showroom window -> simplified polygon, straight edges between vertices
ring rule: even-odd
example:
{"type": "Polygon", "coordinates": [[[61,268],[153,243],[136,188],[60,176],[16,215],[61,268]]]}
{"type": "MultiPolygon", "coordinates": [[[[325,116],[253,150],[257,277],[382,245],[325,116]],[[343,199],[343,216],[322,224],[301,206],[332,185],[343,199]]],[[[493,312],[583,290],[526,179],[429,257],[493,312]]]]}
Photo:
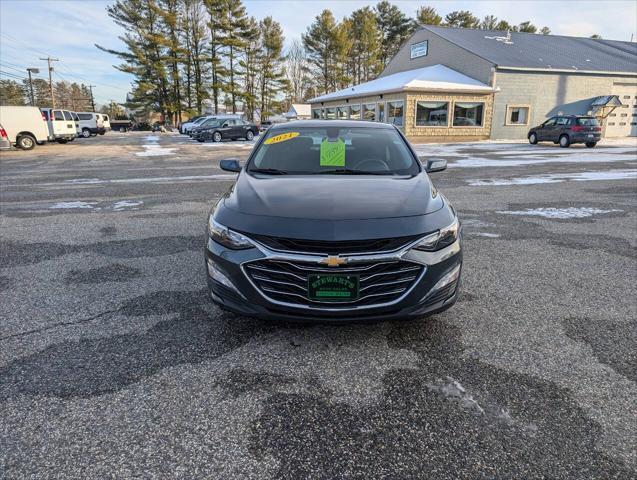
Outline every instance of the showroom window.
{"type": "Polygon", "coordinates": [[[360,120],[361,118],[361,106],[359,105],[351,105],[350,108],[350,119],[355,120],[360,120]]]}
{"type": "Polygon", "coordinates": [[[387,102],[387,115],[388,123],[398,126],[403,126],[404,108],[404,101],[398,101],[396,102],[387,102]]]}
{"type": "Polygon", "coordinates": [[[483,123],[483,118],[484,103],[478,102],[458,102],[454,104],[454,111],[453,126],[458,126],[481,127],[483,123]]]}
{"type": "Polygon", "coordinates": [[[337,119],[342,120],[344,120],[348,118],[348,108],[347,106],[343,106],[341,107],[337,107],[337,119]]]}
{"type": "Polygon", "coordinates": [[[321,119],[322,117],[322,109],[313,109],[312,112],[312,118],[315,119],[321,119]]]}
{"type": "Polygon", "coordinates": [[[334,107],[330,107],[326,108],[326,119],[336,119],[336,108],[334,107]]]}
{"type": "Polygon", "coordinates": [[[448,126],[448,112],[449,106],[448,102],[416,102],[416,126],[448,126]]]}
{"type": "Polygon", "coordinates": [[[529,106],[519,106],[511,105],[507,107],[506,125],[528,125],[529,119],[529,106]]]}
{"type": "Polygon", "coordinates": [[[369,104],[363,104],[362,107],[362,119],[368,121],[375,121],[376,119],[375,105],[376,104],[373,103],[369,104]]]}

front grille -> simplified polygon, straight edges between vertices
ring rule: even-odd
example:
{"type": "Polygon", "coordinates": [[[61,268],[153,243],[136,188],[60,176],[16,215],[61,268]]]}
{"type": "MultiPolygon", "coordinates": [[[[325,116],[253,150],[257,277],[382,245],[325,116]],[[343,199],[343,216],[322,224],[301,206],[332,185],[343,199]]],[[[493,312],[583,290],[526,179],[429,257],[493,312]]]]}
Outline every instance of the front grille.
{"type": "Polygon", "coordinates": [[[329,255],[364,253],[372,252],[377,253],[394,251],[416,240],[419,236],[409,236],[380,239],[352,240],[344,241],[331,241],[309,240],[277,237],[249,234],[250,237],[269,248],[277,251],[294,252],[302,252],[329,255]]]}
{"type": "Polygon", "coordinates": [[[319,266],[312,262],[305,262],[265,259],[244,264],[245,271],[260,291],[268,298],[276,301],[303,307],[328,308],[339,308],[366,307],[394,302],[406,293],[418,279],[424,267],[418,264],[401,260],[392,260],[334,268],[319,266]],[[308,275],[326,273],[359,275],[359,299],[341,302],[323,302],[308,299],[308,275]]]}

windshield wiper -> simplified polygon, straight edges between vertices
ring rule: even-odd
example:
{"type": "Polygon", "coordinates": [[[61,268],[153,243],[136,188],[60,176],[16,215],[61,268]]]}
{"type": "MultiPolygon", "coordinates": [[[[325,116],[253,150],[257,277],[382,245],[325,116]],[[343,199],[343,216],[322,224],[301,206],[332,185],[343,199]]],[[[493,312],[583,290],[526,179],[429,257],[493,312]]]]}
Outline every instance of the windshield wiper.
{"type": "Polygon", "coordinates": [[[259,173],[274,175],[284,175],[288,174],[288,172],[281,170],[273,168],[251,168],[248,172],[259,173]]]}
{"type": "Polygon", "coordinates": [[[335,169],[316,172],[314,173],[319,174],[334,174],[357,175],[394,175],[394,172],[384,171],[386,172],[378,171],[369,171],[350,169],[344,168],[346,169],[335,169]]]}

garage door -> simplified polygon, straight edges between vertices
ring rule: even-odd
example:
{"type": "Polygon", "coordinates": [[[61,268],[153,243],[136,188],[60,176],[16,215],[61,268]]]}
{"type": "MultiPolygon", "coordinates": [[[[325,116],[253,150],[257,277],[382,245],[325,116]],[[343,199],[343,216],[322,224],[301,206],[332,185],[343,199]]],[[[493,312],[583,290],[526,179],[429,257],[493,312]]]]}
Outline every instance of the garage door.
{"type": "Polygon", "coordinates": [[[622,102],[623,106],[616,109],[610,114],[606,120],[606,126],[605,137],[614,137],[637,136],[637,83],[631,84],[623,83],[621,84],[614,84],[612,94],[617,95],[622,102]]]}

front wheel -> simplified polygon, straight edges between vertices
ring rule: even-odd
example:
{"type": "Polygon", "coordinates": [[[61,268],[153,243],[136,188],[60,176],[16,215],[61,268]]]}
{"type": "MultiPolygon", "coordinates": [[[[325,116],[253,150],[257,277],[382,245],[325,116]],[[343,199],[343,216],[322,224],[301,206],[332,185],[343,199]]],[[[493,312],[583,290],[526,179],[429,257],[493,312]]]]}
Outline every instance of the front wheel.
{"type": "Polygon", "coordinates": [[[202,138],[197,138],[197,140],[198,142],[203,143],[205,140],[202,138]]]}
{"type": "Polygon", "coordinates": [[[530,134],[528,138],[530,144],[534,145],[537,144],[538,141],[537,134],[534,132],[530,134]]]}
{"type": "Polygon", "coordinates": [[[34,147],[36,143],[35,138],[30,135],[22,135],[18,137],[17,142],[16,142],[18,147],[23,150],[32,150],[34,147]]]}
{"type": "Polygon", "coordinates": [[[106,133],[104,132],[99,132],[99,135],[103,135],[106,133]]]}
{"type": "Polygon", "coordinates": [[[559,143],[560,147],[565,148],[569,147],[570,145],[570,141],[568,136],[566,135],[562,135],[559,139],[559,143]]]}
{"type": "Polygon", "coordinates": [[[89,138],[91,135],[90,129],[86,128],[82,130],[81,134],[83,138],[89,138]]]}
{"type": "Polygon", "coordinates": [[[246,140],[251,141],[254,139],[254,134],[250,129],[246,134],[246,140]]]}
{"type": "Polygon", "coordinates": [[[597,142],[586,142],[586,144],[585,144],[587,148],[592,148],[596,146],[597,142]]]}
{"type": "Polygon", "coordinates": [[[64,138],[60,138],[56,140],[56,141],[61,144],[65,144],[69,141],[68,140],[64,138]]]}
{"type": "Polygon", "coordinates": [[[215,142],[221,142],[222,137],[220,132],[214,132],[213,137],[212,135],[212,140],[215,142]]]}

